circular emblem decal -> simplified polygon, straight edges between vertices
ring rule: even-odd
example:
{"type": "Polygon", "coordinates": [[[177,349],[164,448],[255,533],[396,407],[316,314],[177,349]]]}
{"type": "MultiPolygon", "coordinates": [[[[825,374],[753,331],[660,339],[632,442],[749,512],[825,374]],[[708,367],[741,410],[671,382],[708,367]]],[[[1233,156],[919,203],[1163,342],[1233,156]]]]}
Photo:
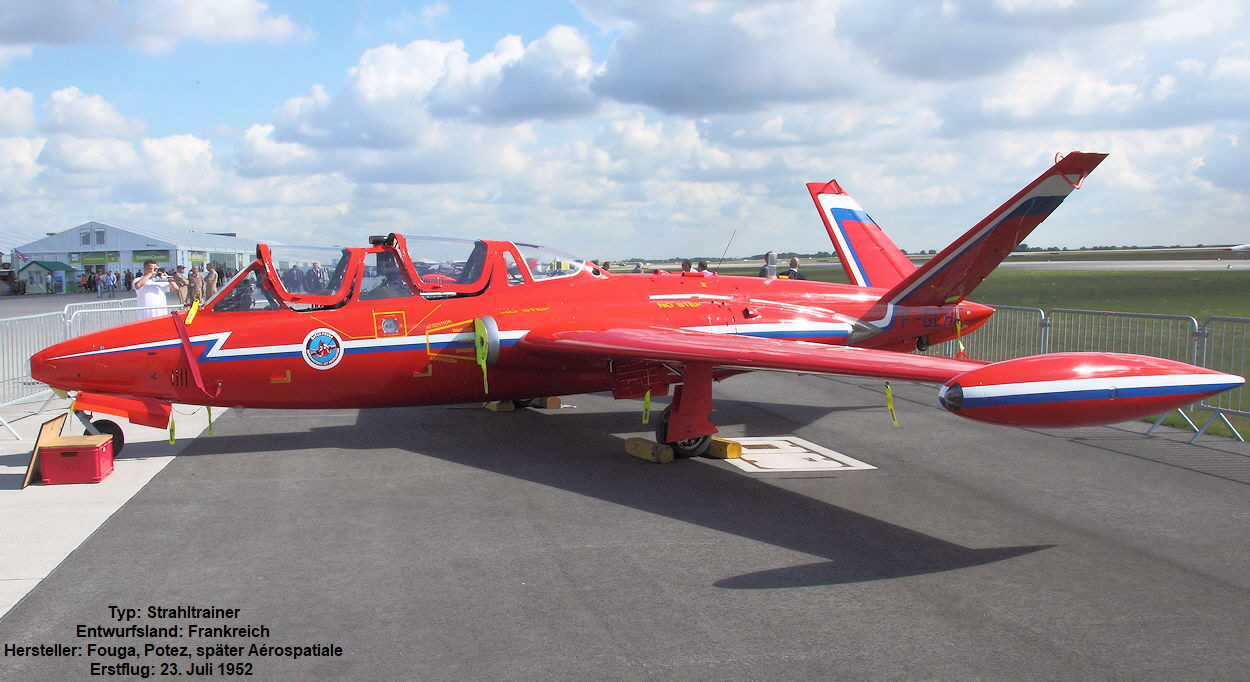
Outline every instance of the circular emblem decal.
{"type": "Polygon", "coordinates": [[[307,363],[313,368],[322,370],[334,367],[343,357],[342,341],[336,333],[329,329],[322,328],[314,330],[307,335],[304,341],[303,355],[307,363]]]}

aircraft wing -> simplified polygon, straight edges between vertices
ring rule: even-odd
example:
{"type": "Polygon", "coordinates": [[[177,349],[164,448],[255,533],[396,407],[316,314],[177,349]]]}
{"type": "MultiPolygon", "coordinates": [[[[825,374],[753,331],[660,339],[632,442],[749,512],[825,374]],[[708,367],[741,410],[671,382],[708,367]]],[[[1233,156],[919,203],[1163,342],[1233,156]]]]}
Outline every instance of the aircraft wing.
{"type": "Polygon", "coordinates": [[[940,383],[987,363],[864,348],[656,327],[601,330],[577,330],[531,331],[518,341],[517,347],[544,351],[611,358],[683,363],[707,363],[719,368],[835,374],[940,383]]]}

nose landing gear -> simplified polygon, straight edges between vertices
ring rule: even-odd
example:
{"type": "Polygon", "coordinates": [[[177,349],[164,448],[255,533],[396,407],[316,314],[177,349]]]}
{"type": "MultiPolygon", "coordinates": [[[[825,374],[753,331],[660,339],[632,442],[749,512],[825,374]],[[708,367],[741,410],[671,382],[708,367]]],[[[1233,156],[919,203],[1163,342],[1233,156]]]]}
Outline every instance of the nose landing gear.
{"type": "Polygon", "coordinates": [[[112,452],[114,457],[120,454],[125,444],[125,438],[121,427],[116,422],[105,419],[101,419],[88,422],[88,418],[84,413],[76,412],[80,420],[88,425],[84,431],[83,435],[92,435],[99,434],[112,436],[112,452]]]}

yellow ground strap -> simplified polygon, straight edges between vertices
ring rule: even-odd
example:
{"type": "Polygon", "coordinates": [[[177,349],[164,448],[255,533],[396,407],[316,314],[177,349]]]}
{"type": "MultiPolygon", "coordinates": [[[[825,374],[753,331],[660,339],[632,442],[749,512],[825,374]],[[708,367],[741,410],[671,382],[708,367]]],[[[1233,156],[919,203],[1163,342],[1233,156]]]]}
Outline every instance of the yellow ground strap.
{"type": "Polygon", "coordinates": [[[649,388],[644,395],[643,401],[642,424],[648,424],[651,406],[651,391],[649,388]]]}
{"type": "Polygon", "coordinates": [[[898,427],[899,425],[894,405],[892,389],[888,380],[885,384],[885,391],[887,408],[894,426],[898,427]]]}
{"type": "Polygon", "coordinates": [[[474,318],[474,324],[476,359],[478,364],[482,370],[483,377],[484,393],[489,393],[487,377],[487,360],[489,352],[489,342],[485,324],[481,318],[474,318]]]}

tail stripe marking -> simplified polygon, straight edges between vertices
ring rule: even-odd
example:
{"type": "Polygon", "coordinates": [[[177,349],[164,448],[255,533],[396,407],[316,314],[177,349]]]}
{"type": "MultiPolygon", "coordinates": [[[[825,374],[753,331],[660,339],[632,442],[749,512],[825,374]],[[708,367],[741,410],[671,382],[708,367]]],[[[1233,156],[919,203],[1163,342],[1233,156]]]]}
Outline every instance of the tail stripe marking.
{"type": "MultiPolygon", "coordinates": [[[[1061,194],[1044,196],[1034,195],[1026,197],[1011,210],[1003,214],[997,219],[989,222],[974,238],[969,240],[947,256],[942,262],[927,273],[925,277],[919,278],[906,289],[898,293],[890,302],[899,303],[943,272],[950,263],[960,258],[964,253],[973,248],[990,235],[1005,221],[1012,218],[1031,218],[1037,220],[1029,229],[1034,227],[1053,212],[1067,197],[1072,189],[1065,187],[1061,194]]],[[[1035,191],[1055,191],[1045,186],[1056,181],[1057,176],[1052,176],[1037,187],[1035,191]]]]}
{"type": "Polygon", "coordinates": [[[832,220],[833,233],[840,246],[840,252],[847,255],[856,283],[861,286],[873,286],[863,266],[860,258],[843,226],[843,221],[852,221],[865,224],[877,224],[864,211],[853,198],[845,194],[819,194],[820,205],[829,215],[832,220]]]}

